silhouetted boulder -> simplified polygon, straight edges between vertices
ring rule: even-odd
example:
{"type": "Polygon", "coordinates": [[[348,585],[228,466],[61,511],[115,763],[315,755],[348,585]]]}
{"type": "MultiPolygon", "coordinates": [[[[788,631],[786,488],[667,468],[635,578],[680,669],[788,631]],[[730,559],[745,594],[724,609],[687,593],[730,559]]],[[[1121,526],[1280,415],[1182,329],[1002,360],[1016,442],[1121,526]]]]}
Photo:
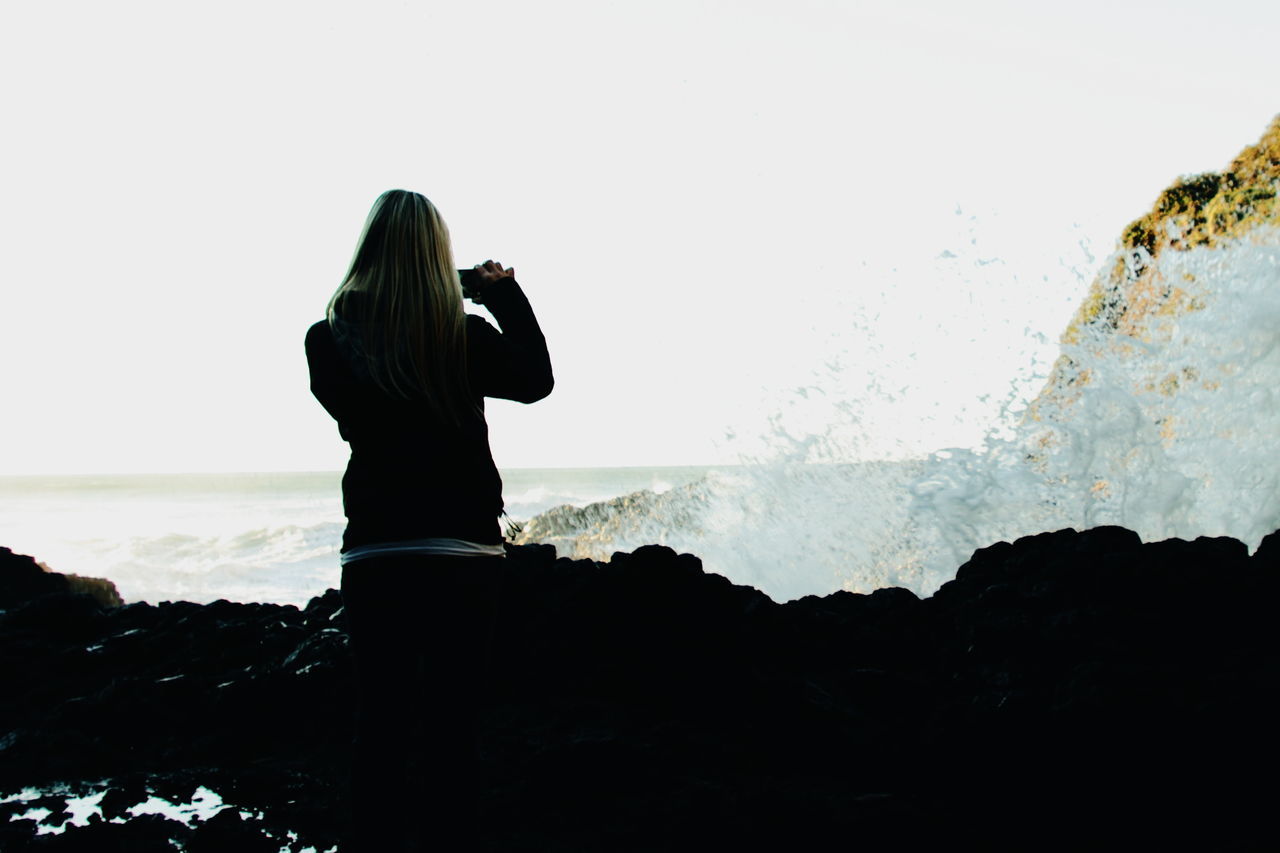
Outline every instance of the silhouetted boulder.
{"type": "Polygon", "coordinates": [[[103,579],[61,574],[49,570],[30,556],[14,554],[9,548],[0,547],[0,610],[6,610],[46,595],[71,594],[86,595],[103,607],[119,606],[123,603],[113,582],[103,579]]]}
{"type": "Polygon", "coordinates": [[[8,548],[0,547],[0,609],[6,610],[45,595],[67,593],[69,589],[66,578],[60,574],[49,572],[32,557],[15,554],[8,548]]]}

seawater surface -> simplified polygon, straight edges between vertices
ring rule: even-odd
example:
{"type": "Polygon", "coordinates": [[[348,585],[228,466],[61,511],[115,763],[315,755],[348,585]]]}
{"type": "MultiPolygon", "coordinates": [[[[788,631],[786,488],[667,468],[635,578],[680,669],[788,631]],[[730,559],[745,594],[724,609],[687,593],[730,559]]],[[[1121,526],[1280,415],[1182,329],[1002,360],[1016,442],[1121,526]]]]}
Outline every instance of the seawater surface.
{"type": "MultiPolygon", "coordinates": [[[[339,583],[338,550],[344,525],[340,491],[341,472],[0,476],[0,545],[34,557],[56,571],[112,579],[126,601],[188,600],[202,603],[219,599],[301,604],[339,583]]],[[[658,493],[707,475],[706,467],[657,467],[651,468],[516,469],[502,471],[508,515],[519,522],[557,505],[584,505],[642,489],[658,493]]]]}

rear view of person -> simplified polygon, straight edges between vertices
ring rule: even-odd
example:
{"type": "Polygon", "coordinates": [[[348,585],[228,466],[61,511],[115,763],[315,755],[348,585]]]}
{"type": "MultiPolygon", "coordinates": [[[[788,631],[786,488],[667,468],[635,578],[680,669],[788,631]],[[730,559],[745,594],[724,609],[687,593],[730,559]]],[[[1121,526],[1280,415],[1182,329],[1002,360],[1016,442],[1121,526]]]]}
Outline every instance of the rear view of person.
{"type": "Polygon", "coordinates": [[[333,418],[352,451],[342,483],[346,527],[341,551],[343,600],[359,689],[352,791],[352,832],[342,850],[414,850],[427,838],[463,850],[475,804],[475,702],[491,650],[494,610],[504,550],[499,518],[503,509],[501,481],[490,451],[483,401],[486,396],[532,403],[550,394],[554,382],[545,339],[512,270],[489,260],[468,275],[468,297],[486,306],[502,329],[463,311],[463,292],[444,221],[429,200],[414,192],[393,189],[376,199],[349,270],[329,303],[326,319],[312,326],[305,337],[312,392],[333,418]]]}

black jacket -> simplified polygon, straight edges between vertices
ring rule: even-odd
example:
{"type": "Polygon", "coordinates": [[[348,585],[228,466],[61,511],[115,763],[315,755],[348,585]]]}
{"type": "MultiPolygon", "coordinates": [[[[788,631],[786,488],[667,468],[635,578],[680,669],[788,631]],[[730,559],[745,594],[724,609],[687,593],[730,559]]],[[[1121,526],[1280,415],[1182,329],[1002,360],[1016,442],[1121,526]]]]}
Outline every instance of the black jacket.
{"type": "MultiPolygon", "coordinates": [[[[436,418],[422,400],[399,399],[383,392],[367,377],[351,347],[338,344],[327,321],[318,322],[307,331],[306,346],[312,393],[337,421],[341,437],[350,444],[351,454],[342,485],[347,524],[342,551],[371,543],[444,536],[492,545],[502,541],[498,518],[502,511],[501,481],[490,451],[487,427],[482,415],[459,427],[436,418]]],[[[545,341],[529,303],[513,277],[492,282],[484,291],[484,303],[501,326],[501,333],[480,316],[466,315],[468,377],[472,391],[483,412],[483,397],[495,397],[530,403],[545,398],[553,388],[553,377],[545,341]]]]}

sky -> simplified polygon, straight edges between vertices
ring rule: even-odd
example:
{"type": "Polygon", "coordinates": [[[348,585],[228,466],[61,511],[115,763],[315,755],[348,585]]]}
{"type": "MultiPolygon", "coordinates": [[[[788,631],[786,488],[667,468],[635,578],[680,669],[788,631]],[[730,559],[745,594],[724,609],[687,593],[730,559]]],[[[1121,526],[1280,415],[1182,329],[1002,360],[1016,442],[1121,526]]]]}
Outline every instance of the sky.
{"type": "Polygon", "coordinates": [[[720,464],[780,454],[809,459],[902,457],[979,442],[1003,403],[1025,397],[1052,360],[1055,340],[1118,236],[1177,175],[1221,169],[1280,112],[1273,64],[1280,5],[1260,2],[749,2],[266,2],[191,3],[5,3],[0,13],[4,156],[0,160],[4,332],[0,337],[0,474],[340,470],[347,456],[333,423],[309,394],[302,339],[344,274],[369,205],[384,190],[399,186],[427,194],[447,218],[460,267],[493,258],[514,267],[546,333],[558,382],[553,396],[531,407],[492,401],[488,413],[495,459],[502,468],[720,464]]]}

